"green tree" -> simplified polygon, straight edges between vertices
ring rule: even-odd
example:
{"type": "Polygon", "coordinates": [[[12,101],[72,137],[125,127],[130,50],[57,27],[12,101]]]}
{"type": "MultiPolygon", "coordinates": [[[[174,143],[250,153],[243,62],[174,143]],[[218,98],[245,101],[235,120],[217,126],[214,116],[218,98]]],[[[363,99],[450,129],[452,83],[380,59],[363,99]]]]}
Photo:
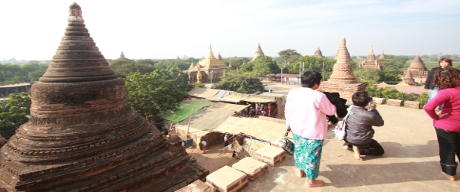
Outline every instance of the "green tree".
{"type": "Polygon", "coordinates": [[[4,138],[8,139],[14,134],[16,129],[21,125],[27,122],[28,120],[26,115],[30,115],[30,108],[31,102],[30,98],[27,93],[23,92],[18,94],[10,94],[8,99],[0,103],[0,133],[4,138]]]}
{"type": "Polygon", "coordinates": [[[278,53],[280,61],[278,62],[283,63],[291,63],[291,64],[297,61],[301,56],[301,54],[297,53],[296,50],[290,49],[285,49],[287,50],[283,50],[278,53]]]}
{"type": "Polygon", "coordinates": [[[280,70],[279,66],[276,63],[271,57],[267,56],[262,56],[258,57],[252,62],[251,63],[253,67],[252,68],[252,74],[255,76],[260,77],[264,77],[269,74],[274,74],[279,72],[280,70]]]}
{"type": "Polygon", "coordinates": [[[124,58],[120,58],[115,60],[114,60],[109,63],[110,67],[114,70],[116,74],[121,75],[127,76],[130,73],[138,71],[142,74],[147,73],[149,73],[155,70],[155,67],[148,64],[139,64],[132,60],[124,58]]]}
{"type": "MultiPolygon", "coordinates": [[[[295,63],[291,63],[290,65],[286,67],[291,74],[299,73],[299,66],[301,69],[303,65],[303,71],[309,71],[311,70],[319,72],[322,74],[324,80],[330,79],[329,78],[332,73],[333,65],[335,64],[335,60],[330,58],[319,58],[311,56],[301,56],[295,63]],[[324,62],[324,67],[323,65],[324,62]]],[[[282,71],[285,72],[287,71],[282,71]]]]}
{"type": "Polygon", "coordinates": [[[216,89],[220,89],[238,92],[241,93],[253,93],[261,91],[263,91],[264,87],[259,78],[253,77],[248,75],[244,73],[235,71],[236,72],[229,72],[223,77],[221,77],[221,81],[219,83],[215,84],[214,84],[212,88],[216,89]]]}
{"type": "Polygon", "coordinates": [[[380,79],[379,70],[375,69],[365,68],[356,68],[358,69],[354,69],[353,72],[356,78],[359,82],[376,82],[380,79]]]}
{"type": "Polygon", "coordinates": [[[398,69],[392,68],[385,68],[379,72],[380,76],[379,82],[397,82],[401,81],[400,74],[402,74],[402,71],[398,69]]]}
{"type": "Polygon", "coordinates": [[[147,117],[151,115],[154,121],[163,121],[159,114],[167,110],[176,111],[186,94],[184,91],[180,90],[175,80],[171,78],[168,72],[160,69],[149,73],[142,74],[139,72],[132,73],[127,76],[125,80],[128,94],[128,98],[132,109],[136,111],[143,116],[147,117]]]}

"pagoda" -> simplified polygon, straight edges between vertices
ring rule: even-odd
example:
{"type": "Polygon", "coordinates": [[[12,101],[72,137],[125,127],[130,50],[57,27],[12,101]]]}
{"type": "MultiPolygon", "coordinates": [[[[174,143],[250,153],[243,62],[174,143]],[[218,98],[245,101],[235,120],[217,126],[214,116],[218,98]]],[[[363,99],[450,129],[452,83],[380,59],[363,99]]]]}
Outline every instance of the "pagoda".
{"type": "Polygon", "coordinates": [[[410,70],[408,70],[405,75],[402,82],[403,82],[408,85],[415,85],[418,84],[414,81],[416,80],[414,79],[410,70]]]}
{"type": "Polygon", "coordinates": [[[425,66],[425,65],[421,58],[419,54],[417,54],[413,61],[411,63],[408,69],[404,71],[403,76],[402,74],[401,78],[404,78],[406,75],[409,70],[411,74],[415,81],[419,83],[425,82],[426,79],[429,71],[428,70],[425,66]]]}
{"type": "Polygon", "coordinates": [[[386,59],[386,57],[383,51],[382,52],[380,55],[378,59],[386,59]]]}
{"type": "Polygon", "coordinates": [[[351,101],[352,94],[358,91],[364,91],[367,86],[367,83],[362,83],[358,82],[353,74],[352,67],[350,63],[350,55],[347,49],[346,44],[346,39],[342,38],[336,58],[336,62],[333,67],[333,71],[328,81],[321,82],[319,90],[329,92],[339,92],[341,97],[351,101]]]}
{"type": "Polygon", "coordinates": [[[323,56],[321,51],[319,47],[318,47],[313,56],[317,58],[322,58],[323,56]]]}
{"type": "Polygon", "coordinates": [[[187,71],[187,72],[189,76],[189,82],[192,83],[197,82],[197,73],[201,73],[201,82],[204,83],[210,83],[214,82],[215,83],[220,81],[220,76],[224,74],[228,67],[226,66],[222,60],[215,57],[212,51],[212,48],[210,44],[208,56],[204,59],[201,60],[196,64],[195,68],[194,66],[190,66],[190,67],[187,71]],[[202,71],[198,71],[196,66],[197,66],[200,65],[199,67],[202,71]]]}
{"type": "Polygon", "coordinates": [[[0,186],[9,191],[152,191],[171,191],[176,190],[198,179],[205,179],[206,171],[191,161],[189,156],[180,144],[169,142],[159,130],[130,108],[128,101],[124,80],[118,77],[110,67],[86,29],[82,15],[82,10],[78,4],[74,3],[69,8],[68,27],[46,72],[31,88],[30,93],[31,99],[30,120],[19,127],[16,132],[0,150],[0,186]]]}
{"type": "Polygon", "coordinates": [[[251,61],[250,62],[254,61],[257,57],[264,56],[264,54],[261,48],[260,43],[258,43],[258,46],[251,61]]]}
{"type": "Polygon", "coordinates": [[[378,61],[376,60],[375,55],[373,51],[373,46],[371,46],[370,51],[368,55],[366,60],[362,62],[359,66],[362,68],[368,68],[381,70],[382,68],[382,67],[378,61]]]}

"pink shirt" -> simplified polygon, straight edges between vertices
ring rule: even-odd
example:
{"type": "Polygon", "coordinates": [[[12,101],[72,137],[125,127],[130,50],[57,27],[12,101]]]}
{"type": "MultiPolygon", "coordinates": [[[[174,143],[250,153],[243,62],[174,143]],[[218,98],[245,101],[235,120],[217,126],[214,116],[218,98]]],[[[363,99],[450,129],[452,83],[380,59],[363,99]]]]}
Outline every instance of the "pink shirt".
{"type": "Polygon", "coordinates": [[[446,88],[439,91],[436,96],[427,103],[424,107],[424,109],[429,116],[433,119],[433,123],[434,127],[456,132],[460,132],[460,88],[446,88]],[[444,104],[442,108],[441,113],[448,113],[440,119],[438,115],[435,113],[435,109],[442,104],[444,104]]]}
{"type": "Polygon", "coordinates": [[[327,133],[328,128],[327,119],[326,115],[334,115],[336,111],[336,107],[332,104],[322,92],[317,91],[310,88],[302,87],[303,88],[294,89],[289,92],[287,98],[285,109],[286,125],[291,127],[293,133],[302,137],[312,139],[324,140],[327,133]]]}

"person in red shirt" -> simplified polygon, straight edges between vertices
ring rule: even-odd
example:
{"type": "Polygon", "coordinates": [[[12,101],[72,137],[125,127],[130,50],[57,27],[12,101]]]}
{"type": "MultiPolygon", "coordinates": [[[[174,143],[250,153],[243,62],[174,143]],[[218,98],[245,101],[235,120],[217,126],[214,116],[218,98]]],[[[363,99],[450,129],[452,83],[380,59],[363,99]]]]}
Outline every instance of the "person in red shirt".
{"type": "Polygon", "coordinates": [[[433,119],[433,123],[436,133],[439,145],[439,151],[440,161],[442,172],[449,180],[454,181],[456,180],[455,174],[456,176],[457,163],[455,160],[455,155],[460,161],[460,70],[455,68],[447,67],[445,68],[439,69],[435,72],[434,79],[434,84],[438,85],[439,91],[436,96],[429,101],[424,107],[424,109],[429,116],[433,119]],[[442,104],[444,105],[439,113],[435,112],[436,107],[441,105],[442,104]]]}

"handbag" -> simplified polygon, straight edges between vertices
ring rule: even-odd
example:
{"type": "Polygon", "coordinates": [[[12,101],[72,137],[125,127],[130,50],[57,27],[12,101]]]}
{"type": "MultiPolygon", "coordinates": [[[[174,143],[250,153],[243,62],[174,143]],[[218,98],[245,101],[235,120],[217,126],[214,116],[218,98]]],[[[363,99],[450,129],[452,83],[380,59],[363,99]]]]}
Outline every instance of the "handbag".
{"type": "Polygon", "coordinates": [[[346,110],[348,111],[347,115],[342,119],[343,120],[338,122],[333,131],[335,134],[335,136],[339,141],[344,140],[346,133],[347,124],[347,120],[350,114],[351,109],[353,105],[350,105],[348,109],[346,110]]]}

